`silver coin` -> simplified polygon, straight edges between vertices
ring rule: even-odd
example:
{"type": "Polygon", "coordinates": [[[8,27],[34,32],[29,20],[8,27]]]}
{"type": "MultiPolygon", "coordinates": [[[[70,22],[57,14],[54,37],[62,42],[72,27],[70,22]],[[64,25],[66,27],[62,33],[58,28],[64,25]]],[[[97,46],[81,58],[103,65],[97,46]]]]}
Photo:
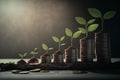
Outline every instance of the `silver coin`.
{"type": "Polygon", "coordinates": [[[29,74],[29,71],[20,71],[19,74],[29,74]]]}
{"type": "Polygon", "coordinates": [[[21,71],[19,70],[12,70],[11,72],[15,74],[19,73],[21,71]]]}
{"type": "Polygon", "coordinates": [[[32,72],[40,72],[42,70],[38,68],[36,69],[29,70],[32,72]]]}

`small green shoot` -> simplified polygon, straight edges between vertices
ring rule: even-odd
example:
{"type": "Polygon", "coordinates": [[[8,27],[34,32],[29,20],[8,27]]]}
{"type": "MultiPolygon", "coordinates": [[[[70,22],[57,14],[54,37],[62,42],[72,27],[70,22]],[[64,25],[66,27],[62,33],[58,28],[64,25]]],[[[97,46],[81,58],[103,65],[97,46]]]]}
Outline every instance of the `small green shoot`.
{"type": "Polygon", "coordinates": [[[101,20],[101,28],[103,31],[104,21],[105,20],[107,20],[113,18],[116,14],[116,12],[112,10],[110,11],[108,11],[103,14],[102,13],[101,11],[95,8],[88,8],[88,11],[91,16],[95,18],[100,18],[101,20]]]}
{"type": "Polygon", "coordinates": [[[48,45],[44,43],[42,43],[42,47],[44,51],[45,50],[47,54],[48,52],[49,51],[54,49],[52,47],[48,47],[48,45]]]}
{"type": "Polygon", "coordinates": [[[61,42],[65,39],[65,36],[60,37],[62,38],[55,37],[57,36],[52,36],[53,41],[57,43],[58,43],[58,50],[61,50],[61,46],[65,45],[66,44],[61,42]]]}
{"type": "Polygon", "coordinates": [[[38,48],[34,48],[34,50],[29,53],[34,57],[36,57],[34,56],[38,54],[37,49],[38,48]]]}
{"type": "Polygon", "coordinates": [[[81,17],[75,17],[75,20],[80,24],[84,25],[84,28],[80,27],[82,28],[78,28],[81,32],[82,34],[86,34],[86,38],[87,37],[89,32],[91,32],[95,31],[98,27],[99,25],[98,24],[94,24],[95,20],[96,19],[91,19],[87,21],[87,20],[81,17]]]}
{"type": "Polygon", "coordinates": [[[21,59],[25,58],[27,55],[26,51],[25,53],[20,53],[19,56],[21,59]]]}
{"type": "Polygon", "coordinates": [[[81,33],[81,31],[77,31],[73,33],[71,29],[67,28],[65,28],[65,32],[67,36],[71,38],[71,45],[72,47],[73,39],[74,39],[79,37],[81,33]]]}

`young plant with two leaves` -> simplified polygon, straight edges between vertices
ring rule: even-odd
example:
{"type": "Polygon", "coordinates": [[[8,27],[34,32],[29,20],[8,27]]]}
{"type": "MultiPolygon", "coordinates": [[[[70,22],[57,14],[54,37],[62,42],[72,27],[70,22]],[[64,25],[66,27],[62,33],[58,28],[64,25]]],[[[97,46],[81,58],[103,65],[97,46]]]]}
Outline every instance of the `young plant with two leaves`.
{"type": "Polygon", "coordinates": [[[27,52],[23,53],[19,53],[19,57],[22,59],[26,57],[27,56],[27,52]]]}
{"type": "Polygon", "coordinates": [[[34,50],[29,53],[32,55],[32,56],[30,60],[27,62],[31,65],[35,65],[39,63],[39,60],[34,56],[38,54],[38,53],[37,49],[39,48],[34,48],[34,50]]]}
{"type": "Polygon", "coordinates": [[[19,53],[19,58],[20,56],[21,60],[17,61],[18,66],[19,65],[23,65],[26,64],[26,60],[25,62],[23,59],[24,58],[27,56],[27,52],[23,53],[19,53]]]}
{"type": "Polygon", "coordinates": [[[48,47],[48,45],[44,43],[42,43],[42,49],[46,51],[46,53],[47,53],[52,50],[54,49],[52,47],[48,47]]]}
{"type": "Polygon", "coordinates": [[[81,31],[82,34],[86,34],[86,37],[88,37],[88,33],[91,32],[95,31],[98,27],[100,25],[98,24],[93,23],[95,22],[95,19],[91,19],[87,21],[87,20],[82,17],[75,17],[75,19],[77,22],[78,23],[82,25],[84,25],[84,27],[77,28],[81,31]]]}
{"type": "Polygon", "coordinates": [[[44,43],[42,43],[42,49],[46,51],[45,54],[44,53],[41,57],[41,61],[44,62],[46,62],[51,63],[50,59],[52,58],[51,53],[50,55],[49,51],[53,50],[53,47],[48,47],[48,45],[44,43]],[[47,58],[46,59],[46,57],[47,57],[47,58]]]}
{"type": "Polygon", "coordinates": [[[88,11],[91,16],[95,18],[97,18],[101,20],[101,31],[103,31],[104,21],[107,20],[108,20],[114,17],[116,13],[117,12],[112,10],[105,12],[103,15],[101,11],[95,8],[88,8],[88,11]]]}
{"type": "Polygon", "coordinates": [[[65,32],[68,37],[70,37],[71,47],[73,44],[73,39],[78,38],[80,36],[81,32],[82,31],[77,31],[73,33],[71,29],[67,28],[65,28],[65,32]]]}
{"type": "Polygon", "coordinates": [[[34,56],[38,54],[37,48],[33,48],[35,49],[29,53],[34,57],[36,57],[34,56]]]}
{"type": "Polygon", "coordinates": [[[65,36],[63,36],[59,38],[56,36],[52,36],[53,41],[57,43],[58,45],[58,51],[62,50],[61,49],[61,45],[62,46],[66,44],[64,43],[63,42],[65,38],[65,36]]]}
{"type": "Polygon", "coordinates": [[[111,10],[104,13],[103,13],[99,10],[95,8],[88,8],[88,11],[91,16],[95,18],[100,19],[101,23],[101,29],[98,33],[97,31],[95,35],[96,39],[95,38],[96,46],[96,52],[98,61],[97,59],[97,61],[101,63],[108,63],[106,64],[111,63],[111,58],[109,54],[110,54],[110,43],[109,38],[110,40],[109,35],[109,34],[103,32],[105,31],[104,28],[104,24],[105,20],[108,20],[112,18],[116,15],[116,11],[111,10]],[[102,49],[104,46],[108,46],[106,47],[103,49],[102,49]],[[103,57],[104,55],[105,59],[103,61],[103,57]]]}

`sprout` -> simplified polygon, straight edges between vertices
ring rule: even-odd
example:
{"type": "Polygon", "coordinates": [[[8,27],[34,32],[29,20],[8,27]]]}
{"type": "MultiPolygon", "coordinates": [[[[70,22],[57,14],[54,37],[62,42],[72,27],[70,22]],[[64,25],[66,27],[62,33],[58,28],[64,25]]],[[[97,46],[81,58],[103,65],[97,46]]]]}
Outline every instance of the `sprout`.
{"type": "Polygon", "coordinates": [[[65,28],[65,32],[67,36],[71,38],[71,45],[72,47],[73,39],[74,39],[79,37],[81,33],[81,31],[77,31],[73,33],[71,29],[67,28],[65,28]]]}
{"type": "Polygon", "coordinates": [[[75,17],[75,20],[80,24],[84,25],[84,28],[80,27],[82,28],[78,28],[81,32],[82,34],[86,34],[86,38],[87,37],[89,32],[93,32],[94,31],[98,28],[99,24],[94,24],[95,20],[96,19],[92,19],[88,20],[88,21],[81,17],[75,17]]]}
{"type": "Polygon", "coordinates": [[[33,56],[33,57],[38,54],[37,49],[38,48],[34,48],[34,50],[29,53],[33,56]]]}
{"type": "Polygon", "coordinates": [[[101,11],[95,8],[88,8],[88,11],[91,16],[95,18],[100,18],[101,20],[101,28],[103,31],[104,20],[107,20],[113,18],[115,16],[116,12],[112,10],[107,12],[103,14],[102,13],[101,11]]]}
{"type": "Polygon", "coordinates": [[[25,53],[21,53],[20,52],[19,57],[22,59],[27,56],[27,55],[26,51],[25,53]]]}
{"type": "Polygon", "coordinates": [[[60,37],[62,38],[55,37],[57,36],[52,36],[53,41],[57,43],[58,43],[58,50],[61,50],[61,46],[65,45],[66,44],[61,42],[65,39],[65,36],[60,37]]]}
{"type": "Polygon", "coordinates": [[[48,54],[48,50],[49,51],[54,49],[51,47],[49,48],[47,44],[43,43],[42,42],[42,46],[43,50],[45,50],[48,54]]]}

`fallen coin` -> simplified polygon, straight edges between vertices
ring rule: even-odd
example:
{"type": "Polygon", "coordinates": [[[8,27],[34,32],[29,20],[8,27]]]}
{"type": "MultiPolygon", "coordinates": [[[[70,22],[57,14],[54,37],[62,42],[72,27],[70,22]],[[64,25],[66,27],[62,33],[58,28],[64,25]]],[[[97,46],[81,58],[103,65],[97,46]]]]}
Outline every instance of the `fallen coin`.
{"type": "Polygon", "coordinates": [[[80,74],[89,73],[86,71],[74,71],[71,73],[76,74],[80,74]]]}
{"type": "Polygon", "coordinates": [[[19,70],[12,70],[11,72],[15,74],[17,74],[21,71],[19,70]]]}
{"type": "Polygon", "coordinates": [[[29,65],[33,66],[41,64],[39,63],[29,63],[29,65]]]}
{"type": "Polygon", "coordinates": [[[40,72],[42,70],[38,68],[36,69],[29,70],[32,72],[40,72]]]}
{"type": "Polygon", "coordinates": [[[29,74],[29,71],[20,71],[19,74],[29,74]]]}

